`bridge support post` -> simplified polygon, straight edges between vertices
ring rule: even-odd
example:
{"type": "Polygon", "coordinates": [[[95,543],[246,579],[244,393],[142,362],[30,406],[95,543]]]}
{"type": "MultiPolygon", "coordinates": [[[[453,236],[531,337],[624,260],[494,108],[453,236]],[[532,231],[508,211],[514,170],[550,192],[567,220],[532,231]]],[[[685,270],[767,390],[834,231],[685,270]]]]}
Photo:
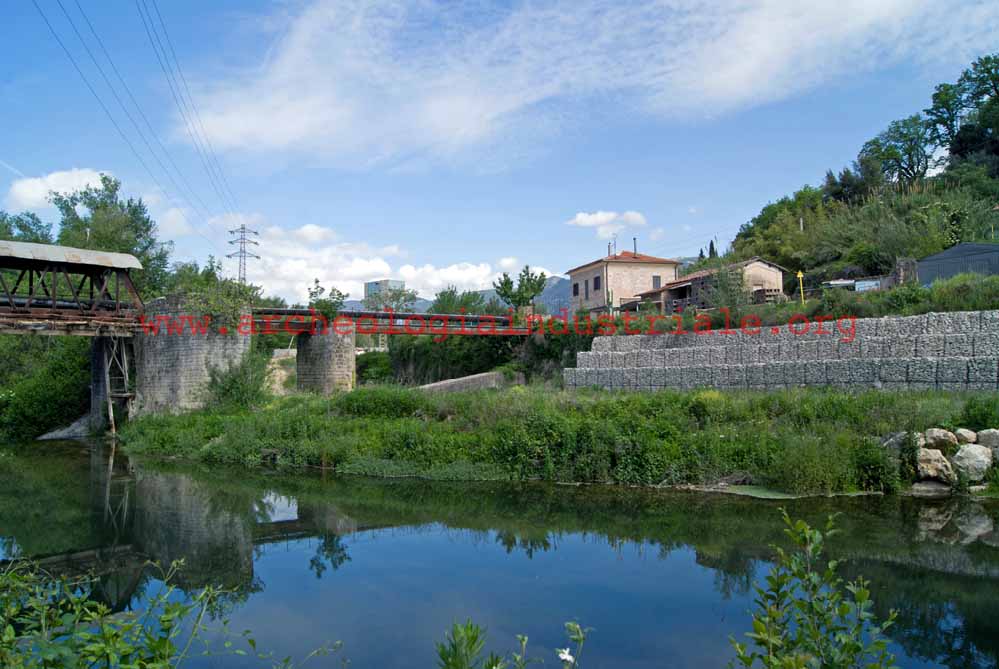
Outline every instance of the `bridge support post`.
{"type": "Polygon", "coordinates": [[[92,339],[91,350],[91,372],[89,421],[91,431],[96,432],[104,431],[108,424],[106,371],[105,361],[106,349],[108,343],[106,337],[96,337],[92,339]]]}
{"type": "Polygon", "coordinates": [[[249,350],[251,342],[249,336],[230,331],[221,334],[211,325],[198,332],[202,317],[185,310],[182,300],[176,297],[156,299],[145,306],[145,322],[155,321],[160,316],[158,332],[141,330],[134,336],[135,392],[133,415],[160,413],[171,413],[200,408],[204,402],[203,392],[209,380],[211,368],[226,369],[240,362],[249,350]]]}
{"type": "Polygon", "coordinates": [[[330,329],[329,333],[304,334],[298,335],[296,365],[298,390],[326,395],[338,390],[349,391],[354,387],[355,365],[355,335],[353,330],[346,334],[340,334],[330,329]]]}

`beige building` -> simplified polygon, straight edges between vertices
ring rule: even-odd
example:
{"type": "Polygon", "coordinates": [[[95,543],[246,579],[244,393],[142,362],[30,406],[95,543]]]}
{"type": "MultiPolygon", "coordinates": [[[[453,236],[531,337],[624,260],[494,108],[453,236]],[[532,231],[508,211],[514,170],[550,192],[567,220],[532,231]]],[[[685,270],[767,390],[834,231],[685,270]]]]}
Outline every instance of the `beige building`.
{"type": "Polygon", "coordinates": [[[571,282],[570,305],[572,311],[617,311],[622,304],[636,300],[638,295],[644,291],[658,288],[676,279],[680,262],[670,259],[625,251],[598,259],[567,271],[571,282]]]}
{"type": "MultiPolygon", "coordinates": [[[[651,303],[661,313],[673,313],[691,306],[697,308],[708,308],[716,305],[711,304],[715,275],[718,269],[707,269],[691,273],[664,284],[657,288],[644,291],[639,294],[634,304],[629,306],[635,308],[641,303],[651,303]]],[[[741,271],[743,289],[750,294],[754,303],[774,302],[784,299],[783,280],[785,269],[778,265],[755,256],[748,260],[725,267],[730,271],[741,271]]]]}

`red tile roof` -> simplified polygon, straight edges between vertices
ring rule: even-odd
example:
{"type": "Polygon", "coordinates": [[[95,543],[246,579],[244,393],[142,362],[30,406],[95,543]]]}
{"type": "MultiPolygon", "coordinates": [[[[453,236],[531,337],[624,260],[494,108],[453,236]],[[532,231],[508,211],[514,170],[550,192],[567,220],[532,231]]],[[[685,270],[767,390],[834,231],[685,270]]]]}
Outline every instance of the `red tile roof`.
{"type": "Polygon", "coordinates": [[[604,262],[647,263],[650,264],[682,264],[678,261],[673,259],[659,257],[628,251],[622,251],[622,252],[592,261],[566,271],[567,275],[568,274],[597,263],[604,262]]]}

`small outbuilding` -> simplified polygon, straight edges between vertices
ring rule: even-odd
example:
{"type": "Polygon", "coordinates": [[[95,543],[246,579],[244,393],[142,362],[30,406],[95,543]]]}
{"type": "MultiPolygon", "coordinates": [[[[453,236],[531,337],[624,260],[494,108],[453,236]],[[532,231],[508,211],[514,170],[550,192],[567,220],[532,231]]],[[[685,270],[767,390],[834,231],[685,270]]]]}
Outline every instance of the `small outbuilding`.
{"type": "Polygon", "coordinates": [[[999,275],[999,244],[993,243],[959,243],[941,252],[919,260],[917,266],[917,274],[920,283],[927,286],[939,279],[946,279],[962,273],[975,273],[985,275],[999,275]]]}

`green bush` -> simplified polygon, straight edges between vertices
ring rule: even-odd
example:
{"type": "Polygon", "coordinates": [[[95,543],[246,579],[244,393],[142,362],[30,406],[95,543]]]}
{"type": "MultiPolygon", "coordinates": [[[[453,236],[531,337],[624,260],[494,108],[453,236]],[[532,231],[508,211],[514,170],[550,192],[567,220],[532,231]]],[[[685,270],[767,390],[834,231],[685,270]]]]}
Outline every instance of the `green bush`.
{"type": "MultiPolygon", "coordinates": [[[[40,341],[14,342],[4,363],[17,368],[21,362],[28,362],[15,376],[8,377],[8,385],[0,396],[0,438],[11,440],[31,439],[52,429],[66,426],[88,412],[90,397],[90,341],[84,338],[70,337],[37,337],[40,341]]],[[[17,339],[36,339],[18,335],[17,339]]]]}
{"type": "Polygon", "coordinates": [[[970,398],[965,405],[957,421],[958,426],[974,430],[999,429],[999,393],[984,393],[970,398]]]}
{"type": "Polygon", "coordinates": [[[356,362],[356,375],[359,383],[372,384],[391,383],[394,379],[390,354],[382,351],[371,351],[358,356],[356,362]]]}
{"type": "Polygon", "coordinates": [[[205,390],[205,405],[210,408],[223,409],[253,408],[264,404],[269,398],[268,382],[270,355],[256,351],[250,351],[245,354],[242,360],[226,369],[214,368],[209,369],[209,380],[205,390]]]}
{"type": "Polygon", "coordinates": [[[888,652],[888,640],[883,633],[894,624],[897,613],[891,610],[885,622],[878,622],[870,595],[870,584],[862,578],[846,584],[836,575],[839,564],[835,561],[823,561],[827,539],[835,534],[834,519],[830,517],[825,531],[813,529],[803,521],[792,521],[785,512],[786,533],[794,545],[791,553],[777,547],[777,564],[766,578],[766,587],[757,587],[756,610],[753,616],[752,631],[744,635],[752,641],[753,649],[731,639],[739,667],[771,669],[803,669],[807,667],[887,669],[897,666],[893,655],[888,652]]]}
{"type": "Polygon", "coordinates": [[[428,409],[429,405],[425,400],[425,396],[419,392],[400,388],[380,387],[376,388],[361,388],[349,393],[340,394],[332,401],[333,409],[343,415],[359,417],[399,418],[411,417],[428,409]]]}

